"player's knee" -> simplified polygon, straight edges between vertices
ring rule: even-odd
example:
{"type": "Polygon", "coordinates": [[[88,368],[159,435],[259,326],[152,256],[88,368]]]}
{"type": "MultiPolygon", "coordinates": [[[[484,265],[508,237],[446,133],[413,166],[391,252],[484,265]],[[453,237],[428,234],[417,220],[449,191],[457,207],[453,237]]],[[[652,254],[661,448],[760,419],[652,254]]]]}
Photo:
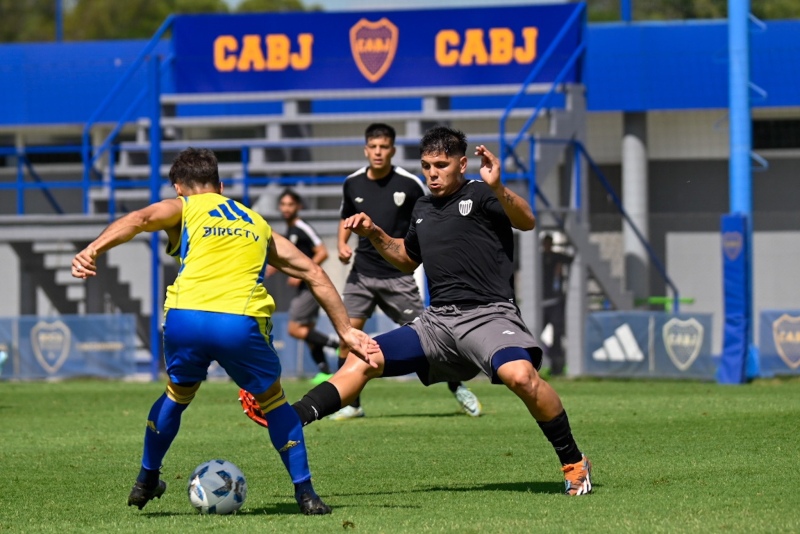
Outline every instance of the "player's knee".
{"type": "Polygon", "coordinates": [[[288,402],[282,387],[279,386],[276,392],[276,388],[271,388],[264,393],[258,395],[254,395],[263,414],[266,414],[288,402]]]}
{"type": "Polygon", "coordinates": [[[497,374],[506,386],[519,396],[522,396],[535,398],[539,388],[539,377],[530,362],[523,360],[516,360],[505,364],[499,368],[497,374]]]}
{"type": "Polygon", "coordinates": [[[200,386],[201,382],[189,383],[175,383],[169,380],[166,387],[166,393],[168,398],[179,404],[188,405],[194,398],[196,393],[200,386]]]}
{"type": "Polygon", "coordinates": [[[290,336],[296,339],[304,339],[308,333],[306,328],[298,323],[290,321],[287,327],[287,331],[290,336]]]}
{"type": "Polygon", "coordinates": [[[351,353],[340,370],[341,373],[354,375],[366,378],[367,380],[381,376],[383,372],[383,362],[382,358],[376,357],[374,359],[378,364],[378,368],[372,367],[356,356],[351,353]]]}

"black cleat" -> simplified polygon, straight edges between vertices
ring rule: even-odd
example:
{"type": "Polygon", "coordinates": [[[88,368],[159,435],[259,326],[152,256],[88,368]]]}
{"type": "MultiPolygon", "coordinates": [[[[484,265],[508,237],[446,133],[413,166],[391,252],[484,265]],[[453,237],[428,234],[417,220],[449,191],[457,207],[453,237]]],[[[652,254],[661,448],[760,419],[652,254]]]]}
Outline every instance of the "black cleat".
{"type": "Polygon", "coordinates": [[[155,498],[160,499],[166,489],[167,485],[163,480],[159,480],[157,486],[151,490],[147,490],[144,484],[137,481],[134,485],[128,497],[128,506],[137,506],[139,510],[142,510],[149,501],[155,498]]]}
{"type": "Polygon", "coordinates": [[[306,515],[321,515],[330,514],[332,510],[331,507],[324,503],[318,495],[312,491],[313,492],[305,492],[295,497],[302,513],[306,515]]]}

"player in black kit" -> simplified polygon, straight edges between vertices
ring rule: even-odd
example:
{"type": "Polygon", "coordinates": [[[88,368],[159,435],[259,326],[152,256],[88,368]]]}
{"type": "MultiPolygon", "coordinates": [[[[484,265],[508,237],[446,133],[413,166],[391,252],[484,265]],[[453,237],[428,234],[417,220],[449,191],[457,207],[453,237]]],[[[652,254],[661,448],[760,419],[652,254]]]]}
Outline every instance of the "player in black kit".
{"type": "MultiPolygon", "coordinates": [[[[352,400],[372,378],[398,376],[414,372],[425,385],[448,380],[467,380],[482,372],[495,383],[503,383],[520,398],[554,448],[562,465],[567,495],[586,495],[592,491],[590,462],[580,451],[573,437],[568,418],[558,394],[537,373],[543,355],[521,318],[514,301],[512,228],[527,231],[535,227],[535,219],[529,204],[502,184],[500,177],[500,160],[481,144],[474,153],[481,157],[480,181],[465,180],[467,140],[462,132],[443,126],[427,131],[421,142],[421,165],[431,195],[419,200],[413,212],[411,226],[404,238],[392,238],[364,212],[347,218],[345,227],[368,239],[383,256],[404,272],[410,272],[424,263],[431,295],[430,305],[416,321],[375,338],[379,345],[361,359],[355,355],[349,356],[345,365],[328,381],[314,388],[293,406],[305,425],[337,410],[352,400]]],[[[247,414],[257,421],[258,413],[252,410],[247,414]]]]}
{"type": "MultiPolygon", "coordinates": [[[[348,177],[343,186],[343,197],[340,211],[342,220],[338,234],[339,259],[346,265],[352,260],[353,252],[348,243],[351,233],[350,229],[344,227],[344,220],[358,213],[365,213],[391,237],[405,237],[411,222],[412,211],[417,201],[427,193],[419,177],[391,163],[395,152],[395,130],[389,124],[375,123],[366,127],[364,152],[369,164],[348,177]]],[[[377,307],[381,308],[388,317],[400,325],[411,322],[422,313],[424,305],[412,272],[402,272],[380,255],[366,238],[360,237],[355,257],[342,297],[354,328],[362,329],[377,307]]],[[[449,381],[448,386],[464,412],[474,417],[481,415],[482,406],[476,396],[459,381],[449,381]]],[[[360,399],[356,397],[352,402],[330,417],[336,421],[365,416],[360,399]]],[[[340,367],[346,361],[347,353],[340,353],[340,367]]]]}
{"type": "MultiPolygon", "coordinates": [[[[320,308],[312,293],[300,279],[290,277],[287,282],[292,287],[297,287],[297,293],[290,303],[289,314],[288,332],[292,337],[305,341],[309,348],[312,357],[319,370],[311,381],[317,385],[331,377],[330,370],[324,352],[324,347],[339,348],[338,336],[329,336],[315,329],[316,323],[320,308]]],[[[302,199],[293,189],[286,189],[280,194],[278,207],[287,226],[285,237],[316,264],[321,265],[328,257],[327,248],[312,227],[300,218],[299,213],[302,206],[302,199]]],[[[277,270],[269,266],[268,276],[277,270]]]]}

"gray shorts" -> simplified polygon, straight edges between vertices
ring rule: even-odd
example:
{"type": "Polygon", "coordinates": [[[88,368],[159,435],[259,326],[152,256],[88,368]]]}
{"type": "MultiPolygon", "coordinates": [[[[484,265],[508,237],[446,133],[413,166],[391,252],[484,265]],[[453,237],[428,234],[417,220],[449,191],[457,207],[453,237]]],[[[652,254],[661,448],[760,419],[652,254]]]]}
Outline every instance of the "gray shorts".
{"type": "Polygon", "coordinates": [[[509,303],[501,302],[482,306],[469,310],[460,310],[455,306],[429,307],[410,326],[417,334],[430,367],[428,380],[420,377],[426,384],[457,380],[465,381],[475,377],[480,372],[493,379],[492,357],[500,350],[511,347],[519,347],[527,350],[535,367],[540,367],[542,352],[522,320],[516,307],[509,303]]]}
{"type": "Polygon", "coordinates": [[[289,315],[289,320],[304,325],[312,324],[317,322],[320,306],[314,297],[311,291],[307,289],[303,289],[291,300],[288,313],[289,315]]]}
{"type": "Polygon", "coordinates": [[[418,287],[412,275],[385,279],[369,277],[356,273],[351,272],[346,283],[343,296],[343,300],[349,317],[354,318],[368,319],[374,313],[376,305],[392,320],[401,325],[409,323],[421,314],[424,308],[418,287]]]}

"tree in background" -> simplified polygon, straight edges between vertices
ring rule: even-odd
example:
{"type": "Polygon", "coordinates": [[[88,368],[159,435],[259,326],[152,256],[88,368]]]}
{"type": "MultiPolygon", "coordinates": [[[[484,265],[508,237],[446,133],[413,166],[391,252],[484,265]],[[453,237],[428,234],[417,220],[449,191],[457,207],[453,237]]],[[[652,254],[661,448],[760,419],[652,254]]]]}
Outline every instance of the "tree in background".
{"type": "MultiPolygon", "coordinates": [[[[64,39],[68,41],[149,38],[169,14],[226,13],[232,12],[226,0],[60,0],[63,6],[64,26],[64,39]]],[[[55,39],[56,0],[0,0],[0,43],[50,41],[55,39]]],[[[634,21],[657,20],[719,19],[727,17],[727,0],[631,0],[634,21]]],[[[307,5],[301,0],[241,0],[233,10],[238,13],[306,11],[318,11],[323,9],[317,4],[307,5]]],[[[751,10],[755,16],[765,20],[800,18],[800,0],[751,0],[751,10]]],[[[588,0],[589,20],[593,22],[620,21],[620,0],[588,0]]],[[[430,0],[430,7],[447,7],[447,0],[430,0]]]]}
{"type": "MultiPolygon", "coordinates": [[[[723,19],[727,17],[727,6],[728,0],[631,0],[634,21],[659,20],[723,19]]],[[[800,2],[796,0],[751,0],[751,12],[760,19],[790,19],[800,17],[800,2]]],[[[593,22],[619,21],[621,0],[588,0],[588,8],[589,20],[593,22]]]]}
{"type": "Polygon", "coordinates": [[[55,31],[56,5],[54,0],[0,0],[0,42],[22,42],[53,41],[55,37],[55,31]]]}
{"type": "Polygon", "coordinates": [[[244,0],[236,7],[235,12],[240,13],[269,12],[315,11],[323,10],[320,6],[316,5],[306,7],[301,0],[244,0]]]}
{"type": "MultiPolygon", "coordinates": [[[[64,30],[64,41],[92,40],[137,39],[150,37],[170,14],[230,13],[229,4],[224,0],[61,0],[63,4],[64,30]]],[[[51,41],[55,39],[56,0],[0,0],[0,42],[24,42],[51,41]]],[[[301,0],[244,0],[235,7],[235,12],[278,12],[320,10],[319,6],[306,7],[301,0]]]]}
{"type": "Polygon", "coordinates": [[[133,0],[113,1],[77,0],[74,6],[65,13],[64,34],[66,40],[93,40],[149,38],[171,13],[228,13],[227,4],[222,0],[133,0]]]}

